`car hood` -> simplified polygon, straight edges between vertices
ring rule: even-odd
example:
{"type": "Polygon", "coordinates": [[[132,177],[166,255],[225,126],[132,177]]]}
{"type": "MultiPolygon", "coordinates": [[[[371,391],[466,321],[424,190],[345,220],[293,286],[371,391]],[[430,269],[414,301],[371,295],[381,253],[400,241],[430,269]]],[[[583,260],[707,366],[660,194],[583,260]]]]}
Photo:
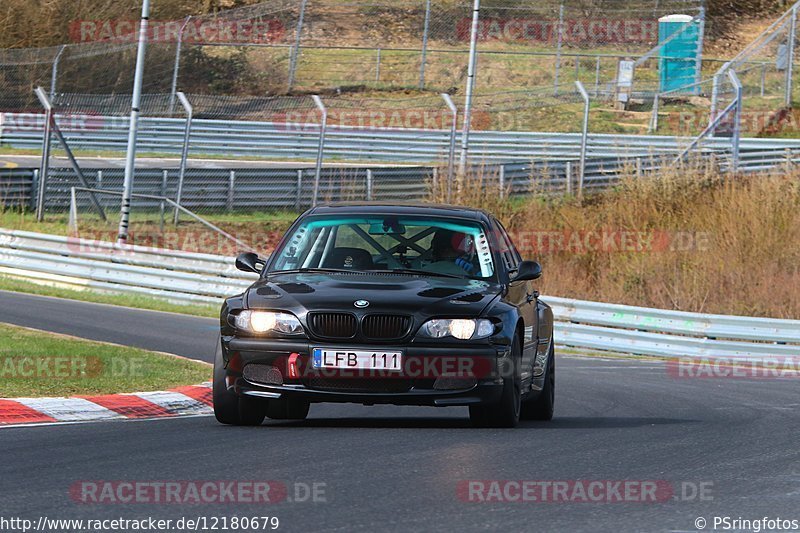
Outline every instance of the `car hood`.
{"type": "Polygon", "coordinates": [[[475,280],[413,275],[369,273],[355,273],[298,273],[272,274],[253,285],[246,294],[247,307],[291,311],[300,316],[309,311],[353,311],[367,313],[387,313],[423,316],[434,316],[477,317],[502,290],[502,285],[475,280]],[[354,303],[360,300],[370,302],[366,308],[359,309],[354,303]]]}

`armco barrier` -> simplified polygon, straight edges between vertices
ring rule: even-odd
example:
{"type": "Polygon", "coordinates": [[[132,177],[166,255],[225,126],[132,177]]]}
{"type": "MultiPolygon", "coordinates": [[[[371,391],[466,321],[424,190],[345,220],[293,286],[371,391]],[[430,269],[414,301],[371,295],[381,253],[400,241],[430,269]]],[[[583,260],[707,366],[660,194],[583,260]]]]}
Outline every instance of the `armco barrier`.
{"type": "MultiPolygon", "coordinates": [[[[40,283],[56,283],[79,288],[148,295],[184,303],[218,304],[222,298],[242,292],[256,276],[236,271],[232,259],[213,255],[161,250],[132,246],[121,247],[114,244],[26,232],[0,229],[0,273],[40,283]]],[[[800,356],[800,320],[784,320],[690,313],[566,299],[554,297],[543,297],[552,305],[556,319],[556,343],[565,346],[662,357],[697,357],[754,358],[800,356]]]]}
{"type": "MultiPolygon", "coordinates": [[[[196,119],[192,122],[191,153],[243,158],[258,157],[268,159],[313,161],[318,153],[319,127],[313,124],[287,128],[285,123],[196,119]]],[[[326,132],[325,159],[341,161],[365,161],[420,164],[441,163],[448,159],[450,131],[432,129],[364,128],[331,125],[326,132]]],[[[517,161],[578,159],[582,134],[572,133],[494,131],[473,131],[470,136],[470,157],[473,163],[501,163],[517,161]]],[[[590,134],[587,156],[591,158],[645,157],[678,153],[694,139],[687,137],[617,134],[590,134]]],[[[73,150],[125,152],[128,131],[127,117],[93,117],[92,128],[65,131],[64,135],[73,150]]],[[[185,123],[184,119],[164,118],[143,118],[140,123],[138,152],[180,154],[183,146],[185,123]]],[[[0,144],[22,149],[41,149],[43,118],[16,120],[17,114],[0,114],[0,144]],[[13,126],[20,122],[26,127],[13,126]]],[[[766,151],[774,154],[789,150],[796,156],[800,150],[800,140],[742,138],[740,151],[766,151]]],[[[704,140],[704,150],[722,152],[731,150],[731,139],[727,137],[714,137],[704,140]]]]}

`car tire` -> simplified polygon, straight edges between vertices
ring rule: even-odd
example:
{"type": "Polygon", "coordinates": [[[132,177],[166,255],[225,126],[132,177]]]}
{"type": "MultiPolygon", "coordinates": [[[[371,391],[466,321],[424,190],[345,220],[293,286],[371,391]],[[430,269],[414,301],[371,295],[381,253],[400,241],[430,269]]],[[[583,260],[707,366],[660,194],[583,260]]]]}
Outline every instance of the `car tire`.
{"type": "Polygon", "coordinates": [[[478,405],[469,407],[470,420],[474,427],[508,428],[513,428],[518,425],[521,413],[521,385],[519,373],[519,363],[521,359],[522,349],[520,337],[516,336],[512,346],[513,376],[505,377],[501,397],[498,403],[491,405],[478,405]]]}
{"type": "Polygon", "coordinates": [[[222,354],[221,341],[218,337],[214,366],[212,395],[214,412],[217,421],[223,424],[245,426],[256,426],[261,424],[265,417],[265,407],[262,401],[238,395],[228,390],[225,380],[225,364],[222,354]]]}
{"type": "Polygon", "coordinates": [[[554,415],[555,391],[555,371],[556,369],[554,351],[554,341],[551,342],[548,354],[547,373],[543,388],[539,395],[534,399],[522,403],[521,419],[530,420],[551,421],[554,415]]]}
{"type": "Polygon", "coordinates": [[[310,402],[300,400],[278,399],[268,401],[266,411],[266,416],[271,419],[278,420],[306,420],[310,407],[310,402]]]}

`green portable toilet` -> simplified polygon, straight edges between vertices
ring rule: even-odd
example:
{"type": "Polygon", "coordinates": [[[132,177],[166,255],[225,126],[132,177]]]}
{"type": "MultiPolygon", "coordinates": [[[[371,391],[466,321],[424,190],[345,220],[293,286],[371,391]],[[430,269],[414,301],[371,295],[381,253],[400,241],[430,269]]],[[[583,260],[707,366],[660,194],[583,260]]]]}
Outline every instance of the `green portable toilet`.
{"type": "MultiPolygon", "coordinates": [[[[659,19],[660,71],[660,92],[672,90],[694,83],[698,80],[698,59],[701,55],[702,40],[701,25],[697,20],[692,24],[693,16],[676,14],[663,17],[659,19]],[[679,32],[678,36],[667,42],[674,34],[679,32]]],[[[697,92],[695,87],[679,92],[692,93],[697,92]]]]}

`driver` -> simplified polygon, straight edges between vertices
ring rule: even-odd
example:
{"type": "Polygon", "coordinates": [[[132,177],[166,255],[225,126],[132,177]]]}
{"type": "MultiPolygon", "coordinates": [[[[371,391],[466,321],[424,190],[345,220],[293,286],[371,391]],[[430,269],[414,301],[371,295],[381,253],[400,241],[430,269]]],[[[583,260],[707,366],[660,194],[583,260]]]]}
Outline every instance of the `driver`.
{"type": "Polygon", "coordinates": [[[445,229],[438,229],[434,234],[432,241],[431,250],[432,263],[427,266],[426,270],[437,273],[458,275],[471,274],[473,267],[472,263],[464,254],[472,248],[472,237],[466,234],[445,229]]]}

